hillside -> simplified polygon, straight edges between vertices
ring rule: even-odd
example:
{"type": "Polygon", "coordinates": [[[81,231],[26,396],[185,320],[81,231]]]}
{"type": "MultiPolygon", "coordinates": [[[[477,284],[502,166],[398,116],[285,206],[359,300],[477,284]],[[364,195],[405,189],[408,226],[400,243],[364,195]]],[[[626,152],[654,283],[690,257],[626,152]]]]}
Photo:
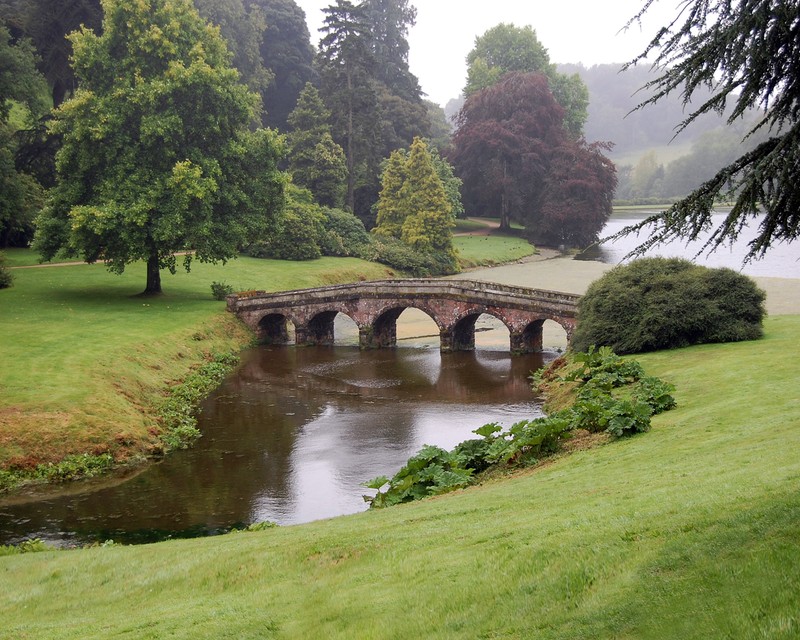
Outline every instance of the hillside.
{"type": "Polygon", "coordinates": [[[591,450],[578,451],[532,471],[434,500],[295,527],[138,547],[111,546],[77,551],[28,554],[0,558],[0,608],[3,612],[2,638],[592,638],[792,638],[800,636],[798,525],[800,518],[800,387],[794,354],[800,329],[800,316],[779,316],[768,319],[763,341],[697,347],[640,357],[647,371],[675,383],[679,408],[655,418],[652,432],[591,450]]]}

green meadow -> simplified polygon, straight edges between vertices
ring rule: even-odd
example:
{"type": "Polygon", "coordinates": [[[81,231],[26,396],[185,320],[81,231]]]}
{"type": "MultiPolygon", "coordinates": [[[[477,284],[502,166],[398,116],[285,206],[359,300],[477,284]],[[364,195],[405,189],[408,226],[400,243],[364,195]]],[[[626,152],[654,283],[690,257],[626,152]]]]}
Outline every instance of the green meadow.
{"type": "Polygon", "coordinates": [[[701,346],[639,357],[647,372],[675,383],[678,408],[656,417],[650,432],[587,450],[573,451],[537,468],[435,499],[304,525],[136,547],[116,546],[0,557],[0,608],[3,612],[2,638],[571,638],[800,638],[800,387],[795,359],[800,316],[768,318],[765,339],[746,343],[701,346]]]}

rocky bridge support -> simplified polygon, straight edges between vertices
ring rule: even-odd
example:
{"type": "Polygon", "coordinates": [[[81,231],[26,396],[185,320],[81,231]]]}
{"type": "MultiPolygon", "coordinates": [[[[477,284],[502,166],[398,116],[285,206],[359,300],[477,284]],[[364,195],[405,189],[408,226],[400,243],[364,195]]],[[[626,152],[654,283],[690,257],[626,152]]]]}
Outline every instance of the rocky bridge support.
{"type": "Polygon", "coordinates": [[[501,320],[510,331],[510,348],[512,353],[534,352],[542,349],[542,326],[546,320],[553,320],[563,327],[569,340],[574,329],[578,296],[573,294],[473,281],[432,279],[374,281],[274,293],[256,291],[227,296],[227,307],[255,331],[261,343],[284,344],[289,342],[289,322],[294,326],[296,345],[326,345],[334,343],[334,319],[339,312],[348,316],[358,325],[360,346],[365,349],[396,346],[396,320],[405,309],[416,308],[428,314],[438,326],[442,351],[473,350],[475,345],[475,323],[481,314],[488,314],[501,320]]]}

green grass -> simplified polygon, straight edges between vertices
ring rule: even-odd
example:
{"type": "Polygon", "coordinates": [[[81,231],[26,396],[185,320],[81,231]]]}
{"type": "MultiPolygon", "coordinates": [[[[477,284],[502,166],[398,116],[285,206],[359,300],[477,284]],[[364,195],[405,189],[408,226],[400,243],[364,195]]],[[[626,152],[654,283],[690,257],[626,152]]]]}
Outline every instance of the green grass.
{"type": "Polygon", "coordinates": [[[800,316],[770,317],[763,341],[703,346],[639,357],[648,372],[675,383],[679,408],[656,417],[652,432],[560,458],[539,469],[433,500],[332,520],[253,533],[135,547],[112,547],[0,557],[0,638],[440,638],[635,639],[660,638],[800,638],[800,383],[795,355],[800,331],[800,316]]]}
{"type": "Polygon", "coordinates": [[[517,237],[498,235],[491,235],[487,236],[457,236],[453,238],[453,243],[458,252],[459,260],[463,268],[470,268],[480,266],[488,266],[511,262],[535,254],[535,248],[527,240],[517,237]]]}
{"type": "MultiPolygon", "coordinates": [[[[220,266],[194,263],[191,273],[163,274],[164,296],[144,299],[137,295],[144,287],[144,265],[132,265],[121,277],[110,273],[101,265],[76,264],[72,266],[14,269],[14,286],[0,291],[0,390],[0,466],[24,466],[58,460],[71,453],[104,453],[110,449],[117,458],[147,454],[155,442],[153,413],[169,387],[215,352],[237,351],[251,340],[250,334],[226,311],[224,302],[212,300],[210,283],[224,280],[237,290],[252,289],[280,290],[388,277],[388,268],[356,259],[323,259],[307,262],[286,262],[241,258],[220,266]]],[[[8,252],[18,262],[31,262],[30,251],[8,252]]]]}

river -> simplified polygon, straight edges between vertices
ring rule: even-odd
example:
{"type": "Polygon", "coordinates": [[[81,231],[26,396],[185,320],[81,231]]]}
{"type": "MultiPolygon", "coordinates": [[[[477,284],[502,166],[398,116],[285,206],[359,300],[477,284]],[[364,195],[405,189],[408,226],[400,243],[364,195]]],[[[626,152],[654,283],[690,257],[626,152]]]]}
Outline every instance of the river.
{"type": "MultiPolygon", "coordinates": [[[[527,376],[566,346],[564,331],[549,320],[544,329],[545,354],[512,357],[508,353],[508,331],[484,315],[478,323],[474,353],[439,354],[437,326],[423,313],[408,309],[398,320],[398,349],[360,352],[353,322],[338,316],[335,347],[263,347],[244,352],[241,366],[203,403],[199,425],[203,435],[195,447],[131,474],[71,484],[58,494],[34,489],[0,501],[0,545],[37,537],[61,547],[110,540],[131,543],[219,533],[234,527],[267,520],[288,525],[365,510],[361,483],[380,475],[391,475],[425,443],[449,448],[472,435],[472,430],[492,420],[505,425],[540,414],[540,408],[528,385],[527,376]]],[[[601,245],[588,260],[555,257],[471,272],[468,277],[502,283],[582,293],[588,284],[620,260],[634,246],[635,238],[610,245],[601,245]]],[[[755,276],[768,291],[769,313],[800,313],[800,265],[797,245],[778,245],[764,260],[741,266],[742,245],[696,260],[710,266],[729,266],[755,276]]],[[[699,247],[674,244],[653,253],[693,258],[699,247]]],[[[632,220],[623,216],[612,219],[604,233],[612,234],[632,220]]]]}

